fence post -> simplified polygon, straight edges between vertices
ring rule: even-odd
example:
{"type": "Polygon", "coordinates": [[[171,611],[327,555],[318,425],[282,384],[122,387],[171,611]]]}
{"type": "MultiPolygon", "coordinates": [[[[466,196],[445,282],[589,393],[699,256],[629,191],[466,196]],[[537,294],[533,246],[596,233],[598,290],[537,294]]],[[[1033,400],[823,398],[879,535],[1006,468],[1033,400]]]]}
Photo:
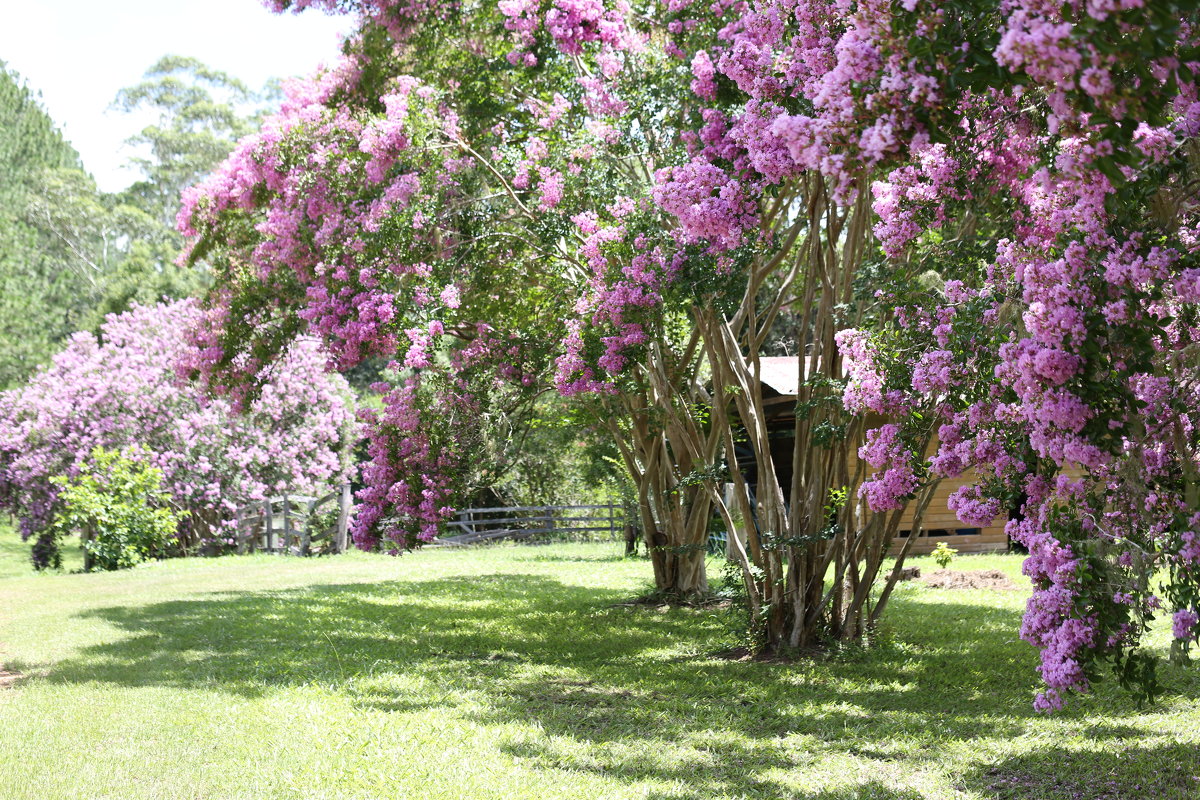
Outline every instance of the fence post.
{"type": "Polygon", "coordinates": [[[272,502],[269,498],[264,501],[264,520],[266,547],[267,552],[275,552],[275,546],[272,502]]]}
{"type": "Polygon", "coordinates": [[[248,504],[243,510],[243,520],[245,524],[245,551],[251,555],[261,549],[259,540],[261,521],[261,509],[257,509],[257,504],[248,504]]]}
{"type": "Polygon", "coordinates": [[[283,555],[291,555],[291,541],[289,496],[285,493],[282,498],[282,538],[281,551],[283,555]]]}
{"type": "Polygon", "coordinates": [[[335,547],[337,553],[344,553],[347,548],[348,519],[351,505],[351,488],[349,483],[342,483],[339,501],[339,514],[335,547]]]}
{"type": "Polygon", "coordinates": [[[300,555],[307,556],[310,554],[312,533],[312,522],[317,501],[314,499],[307,502],[303,532],[300,543],[300,555]]]}
{"type": "Polygon", "coordinates": [[[245,541],[243,527],[243,507],[238,507],[235,513],[235,527],[237,542],[237,554],[244,554],[245,550],[245,541]]]}

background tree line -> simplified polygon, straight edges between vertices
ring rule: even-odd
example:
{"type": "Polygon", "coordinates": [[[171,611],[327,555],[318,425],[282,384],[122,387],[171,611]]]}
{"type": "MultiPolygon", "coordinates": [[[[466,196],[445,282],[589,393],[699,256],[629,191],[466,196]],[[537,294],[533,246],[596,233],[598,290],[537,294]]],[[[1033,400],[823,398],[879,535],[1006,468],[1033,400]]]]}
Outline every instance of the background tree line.
{"type": "Polygon", "coordinates": [[[150,111],[156,118],[128,143],[137,149],[130,161],[141,177],[127,189],[112,193],[101,191],[74,149],[39,102],[38,96],[15,71],[0,63],[0,388],[11,388],[23,382],[53,355],[76,330],[96,331],[107,314],[126,310],[134,303],[147,304],[199,294],[207,283],[205,267],[177,267],[181,241],[173,226],[180,190],[207,174],[228,153],[236,140],[254,127],[272,92],[255,93],[235,78],[190,58],[167,55],[151,67],[142,82],[119,92],[113,107],[128,113],[150,111]]]}

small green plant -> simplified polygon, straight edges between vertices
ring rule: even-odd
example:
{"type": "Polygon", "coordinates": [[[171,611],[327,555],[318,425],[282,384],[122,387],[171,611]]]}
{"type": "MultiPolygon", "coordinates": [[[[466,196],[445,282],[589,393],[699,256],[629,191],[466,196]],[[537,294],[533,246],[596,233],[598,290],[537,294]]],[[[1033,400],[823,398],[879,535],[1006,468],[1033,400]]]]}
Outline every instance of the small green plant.
{"type": "Polygon", "coordinates": [[[59,500],[63,507],[48,530],[56,543],[71,533],[78,532],[82,535],[86,570],[113,570],[127,568],[164,554],[178,529],[179,516],[171,506],[169,494],[162,489],[162,476],[159,470],[136,460],[140,450],[117,451],[95,448],[89,461],[76,476],[57,476],[51,479],[60,489],[59,500]]]}
{"type": "Polygon", "coordinates": [[[944,541],[938,543],[937,547],[933,550],[931,554],[933,558],[942,569],[946,569],[950,565],[958,551],[950,547],[944,541]]]}

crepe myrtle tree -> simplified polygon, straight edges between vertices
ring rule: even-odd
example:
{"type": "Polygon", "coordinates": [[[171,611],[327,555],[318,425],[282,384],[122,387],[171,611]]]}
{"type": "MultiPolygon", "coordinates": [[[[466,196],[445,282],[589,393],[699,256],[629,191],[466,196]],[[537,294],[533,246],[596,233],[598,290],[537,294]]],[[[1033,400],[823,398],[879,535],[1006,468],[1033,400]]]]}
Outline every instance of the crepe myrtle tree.
{"type": "MultiPolygon", "coordinates": [[[[710,39],[700,16],[684,10],[680,49],[691,55],[695,92],[718,106],[735,90],[734,109],[717,117],[748,167],[701,155],[671,175],[661,202],[666,209],[698,178],[712,188],[701,197],[736,198],[730,187],[755,179],[785,199],[820,174],[807,209],[820,209],[797,239],[806,264],[797,276],[823,275],[804,295],[831,305],[833,326],[823,324],[821,306],[801,301],[808,357],[800,383],[814,388],[848,378],[842,393],[848,435],[869,426],[857,455],[873,470],[854,492],[869,514],[850,502],[829,504],[826,542],[812,543],[821,489],[841,482],[799,477],[811,459],[831,457],[804,435],[824,422],[817,397],[801,391],[791,504],[756,519],[790,538],[786,574],[768,572],[760,582],[768,630],[774,614],[803,641],[803,618],[829,601],[833,628],[852,634],[863,616],[844,613],[869,594],[855,576],[855,548],[888,543],[869,532],[881,517],[915,501],[918,517],[934,481],[975,469],[980,481],[955,492],[950,504],[967,524],[984,524],[1018,506],[1009,534],[1031,550],[1024,569],[1035,585],[1021,634],[1041,650],[1045,689],[1035,701],[1040,710],[1060,708],[1069,692],[1086,690],[1109,662],[1123,684],[1148,697],[1155,693],[1154,660],[1140,642],[1159,608],[1172,615],[1173,656],[1183,659],[1196,639],[1197,565],[1196,300],[1194,166],[1197,125],[1195,4],[1081,3],[766,3],[742,10],[710,39]],[[913,277],[931,273],[941,290],[920,292],[913,277]],[[795,610],[778,610],[766,593],[788,598],[795,610]],[[886,279],[859,295],[856,280],[886,279]],[[834,586],[821,590],[827,566],[835,568],[834,586]],[[869,230],[882,252],[862,243],[869,230]]],[[[678,221],[720,248],[747,227],[733,204],[718,215],[693,203],[679,206],[678,221]]],[[[757,309],[746,305],[733,322],[752,323],[757,309]]],[[[726,141],[711,133],[699,137],[711,149],[726,141]]],[[[715,373],[735,361],[711,354],[715,373]]],[[[741,384],[735,399],[744,406],[750,384],[741,384]]]]}
{"type": "Polygon", "coordinates": [[[665,100],[680,66],[650,44],[629,8],[590,10],[578,24],[545,26],[534,10],[503,4],[470,8],[362,6],[362,30],[348,42],[343,61],[313,78],[288,84],[281,112],[241,145],[212,178],[187,194],[178,220],[191,241],[189,257],[213,263],[220,279],[209,299],[210,333],[200,335],[193,369],[238,397],[254,394],[247,374],[269,362],[301,331],[322,337],[342,369],[375,355],[392,359],[391,380],[380,386],[384,408],[370,420],[370,460],[354,535],[360,545],[405,548],[433,539],[481,453],[482,430],[506,427],[547,390],[559,390],[613,423],[625,460],[641,480],[641,513],[660,592],[685,596],[705,593],[703,551],[710,514],[704,486],[679,487],[692,468],[657,420],[657,391],[688,392],[703,384],[699,343],[674,324],[679,312],[662,306],[675,250],[649,194],[661,153],[677,146],[669,133],[679,112],[665,100]]]}
{"type": "MultiPolygon", "coordinates": [[[[1141,644],[1152,619],[1164,613],[1172,619],[1172,658],[1184,661],[1196,640],[1197,570],[1197,373],[1196,208],[1193,190],[1198,126],[1196,8],[1193,4],[1132,4],[1045,8],[1017,5],[988,39],[966,30],[964,39],[992,45],[992,62],[953,71],[1001,77],[942,99],[941,108],[961,114],[930,122],[931,140],[874,188],[881,241],[894,259],[954,262],[965,254],[985,265],[991,320],[1011,319],[991,358],[996,384],[986,393],[946,398],[941,446],[932,463],[948,475],[973,465],[982,480],[959,491],[950,503],[969,524],[1018,503],[1022,514],[1008,526],[1011,537],[1030,548],[1025,570],[1034,584],[1021,635],[1041,650],[1044,689],[1035,703],[1042,710],[1059,709],[1071,692],[1085,692],[1109,664],[1121,683],[1150,698],[1157,692],[1154,655],[1141,644]]],[[[940,379],[939,347],[913,359],[940,379]]]]}
{"type": "MultiPolygon", "coordinates": [[[[770,641],[804,642],[811,620],[824,616],[832,633],[850,637],[879,614],[855,608],[870,599],[871,555],[889,541],[887,515],[915,501],[917,522],[936,480],[975,469],[981,480],[956,492],[950,504],[967,524],[985,524],[1016,506],[1021,513],[1008,530],[1032,553],[1025,567],[1035,586],[1021,634],[1042,651],[1041,710],[1058,709],[1070,691],[1086,691],[1108,661],[1122,683],[1146,697],[1156,691],[1152,658],[1139,644],[1157,609],[1171,613],[1174,657],[1184,658],[1196,639],[1196,368],[1194,141],[1197,128],[1195,3],[1133,3],[763,3],[727,12],[676,6],[675,47],[692,68],[694,93],[708,102],[690,161],[662,174],[656,199],[687,236],[729,253],[772,220],[773,204],[806,201],[783,213],[767,243],[767,254],[781,265],[794,253],[797,294],[772,302],[796,303],[804,343],[791,501],[761,473],[751,510],[762,538],[794,549],[749,585],[770,641]],[[869,427],[857,456],[872,469],[864,482],[851,477],[845,443],[853,443],[869,427]],[[843,409],[827,409],[819,392],[844,382],[843,409]],[[823,427],[836,432],[833,449],[812,437],[823,427]],[[1150,577],[1161,570],[1170,577],[1157,588],[1150,577]],[[745,196],[761,198],[748,214],[745,196]],[[832,566],[833,586],[821,585],[832,566]]],[[[742,424],[755,424],[753,380],[737,382],[737,359],[711,349],[749,330],[739,349],[755,354],[757,317],[775,313],[771,301],[744,305],[704,336],[718,388],[732,384],[742,424]]],[[[755,253],[748,275],[771,286],[755,253]]]]}
{"type": "MultiPolygon", "coordinates": [[[[835,7],[757,6],[753,9],[672,5],[663,19],[663,51],[687,68],[680,83],[678,146],[656,172],[649,196],[673,250],[663,300],[682,308],[704,363],[705,378],[698,391],[706,417],[698,420],[693,402],[666,383],[656,409],[674,438],[671,449],[704,466],[699,483],[733,536],[731,542],[745,582],[755,646],[776,651],[862,637],[880,617],[915,535],[906,540],[894,570],[880,574],[903,515],[912,501],[917,531],[940,477],[917,464],[890,472],[867,436],[869,409],[842,396],[854,369],[852,336],[839,331],[881,328],[895,312],[894,287],[913,288],[927,267],[888,261],[874,239],[875,210],[861,184],[886,155],[854,152],[852,159],[835,151],[836,142],[817,143],[828,152],[813,157],[792,146],[788,133],[838,82],[839,35],[849,26],[835,7]],[[760,357],[783,315],[796,333],[798,395],[791,451],[782,461],[770,427],[760,357]],[[748,452],[753,469],[738,463],[739,451],[748,452]]],[[[874,413],[896,418],[886,430],[923,455],[936,432],[930,412],[940,400],[911,386],[874,413]]],[[[620,326],[647,312],[627,303],[620,314],[584,319],[593,341],[619,341],[620,326]]],[[[620,303],[620,282],[590,286],[583,308],[620,303]]],[[[892,337],[893,357],[925,347],[930,336],[892,337]]],[[[637,372],[639,350],[617,350],[601,357],[629,356],[628,370],[637,372]]],[[[604,218],[587,233],[595,239],[610,234],[604,218]]],[[[559,367],[581,368],[564,357],[559,367]]]]}
{"type": "Polygon", "coordinates": [[[221,548],[232,543],[235,510],[239,505],[283,491],[309,491],[350,478],[349,453],[357,435],[352,394],[341,376],[326,374],[327,356],[312,338],[297,339],[262,375],[262,388],[254,401],[238,412],[227,400],[210,398],[178,374],[191,350],[186,331],[203,317],[195,300],[184,300],[108,316],[97,337],[89,333],[76,333],[65,349],[24,387],[0,393],[0,506],[18,518],[22,536],[39,538],[33,554],[39,567],[55,561],[55,520],[63,513],[62,490],[80,475],[96,468],[98,453],[121,450],[129,460],[160,472],[162,487],[180,516],[173,551],[186,553],[204,545],[221,548]]]}
{"type": "Polygon", "coordinates": [[[466,452],[457,418],[480,419],[497,397],[544,385],[550,358],[559,391],[625,410],[613,425],[634,475],[665,471],[642,497],[656,528],[669,518],[654,500],[698,524],[666,525],[664,554],[687,560],[712,507],[734,529],[759,645],[773,649],[862,636],[879,619],[900,564],[873,590],[906,506],[917,528],[939,480],[974,468],[981,480],[954,495],[952,505],[969,525],[1021,508],[1009,531],[1032,550],[1026,569],[1036,585],[1022,634],[1043,652],[1043,709],[1055,708],[1112,662],[1125,685],[1153,694],[1153,662],[1137,645],[1156,608],[1169,605],[1179,658],[1196,638],[1195,303],[1193,165],[1195,8],[1189,3],[878,2],[632,3],[379,3],[274,2],[278,10],[317,6],[360,14],[363,25],[341,64],[293,90],[282,112],[188,199],[179,219],[198,253],[225,260],[225,278],[209,312],[216,325],[196,369],[225,376],[262,366],[301,330],[319,333],[346,364],[370,353],[390,354],[409,375],[393,387],[376,431],[361,541],[381,535],[408,546],[433,536],[452,503],[450,477],[466,452]],[[790,486],[782,486],[767,432],[759,355],[781,314],[794,319],[799,387],[790,486]],[[754,454],[755,486],[732,466],[742,443],[754,454]],[[1163,568],[1171,578],[1155,590],[1149,576],[1163,568]]]}
{"type": "MultiPolygon", "coordinates": [[[[547,385],[545,365],[554,358],[553,383],[563,394],[616,411],[606,418],[628,469],[638,482],[641,514],[660,592],[689,596],[706,590],[702,554],[724,464],[733,462],[733,427],[749,432],[764,479],[755,508],[723,509],[755,530],[742,561],[755,603],[766,593],[764,645],[800,645],[830,633],[854,639],[866,628],[857,618],[887,547],[877,541],[866,571],[851,557],[837,559],[851,599],[814,597],[811,608],[791,617],[779,582],[791,534],[779,527],[765,547],[757,533],[785,512],[784,492],[773,479],[756,365],[766,331],[781,313],[796,314],[801,302],[816,308],[828,375],[803,402],[842,417],[833,334],[866,247],[851,248],[833,291],[809,259],[835,250],[851,213],[837,206],[828,178],[794,164],[783,145],[758,162],[749,148],[761,114],[733,127],[673,40],[716,30],[718,20],[651,19],[626,5],[576,9],[568,26],[561,10],[529,5],[419,8],[379,4],[360,6],[365,26],[341,65],[306,84],[295,84],[281,115],[241,147],[222,172],[190,196],[179,219],[202,257],[228,260],[228,275],[212,306],[217,333],[197,371],[225,372],[240,359],[256,366],[299,329],[320,332],[348,366],[367,354],[395,354],[397,371],[410,373],[384,399],[398,421],[382,420],[372,454],[378,472],[363,496],[377,498],[357,529],[363,545],[376,545],[379,532],[405,546],[432,538],[447,513],[466,450],[462,425],[445,424],[462,407],[472,420],[487,419],[499,394],[547,385]],[[422,387],[451,385],[462,394],[418,400],[422,387]],[[470,350],[474,367],[429,352],[470,350]],[[505,342],[491,354],[475,337],[485,324],[487,342],[505,342]],[[429,302],[452,288],[455,305],[429,302]],[[529,366],[513,382],[519,352],[529,366]],[[498,392],[497,365],[510,372],[498,392]]],[[[841,460],[819,459],[796,477],[817,500],[802,523],[826,531],[828,497],[844,491],[856,436],[830,436],[840,423],[816,421],[818,439],[841,448],[841,460]]],[[[849,540],[840,550],[815,543],[809,583],[816,586],[825,554],[854,548],[849,540]]],[[[852,235],[865,240],[868,209],[859,203],[852,235]]],[[[748,499],[740,470],[729,476],[748,499]]],[[[725,102],[735,107],[739,95],[727,87],[725,102]]]]}

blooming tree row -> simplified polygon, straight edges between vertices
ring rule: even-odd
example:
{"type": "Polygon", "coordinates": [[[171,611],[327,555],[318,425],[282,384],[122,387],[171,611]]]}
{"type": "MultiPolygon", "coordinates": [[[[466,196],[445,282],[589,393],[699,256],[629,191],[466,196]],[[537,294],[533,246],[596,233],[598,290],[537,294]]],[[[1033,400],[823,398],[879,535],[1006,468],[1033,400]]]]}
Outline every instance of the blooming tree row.
{"type": "MultiPolygon", "coordinates": [[[[178,376],[191,349],[185,332],[202,318],[198,304],[189,300],[109,316],[98,338],[88,333],[75,334],[67,348],[25,386],[0,394],[0,504],[18,518],[23,535],[42,535],[59,512],[57,476],[73,476],[90,463],[96,448],[123,449],[161,471],[163,487],[183,516],[178,538],[184,548],[228,539],[236,507],[283,490],[302,491],[349,479],[348,449],[357,433],[350,389],[340,376],[326,374],[326,357],[313,339],[298,339],[266,373],[261,393],[241,414],[224,399],[213,400],[178,376]]],[[[44,546],[36,551],[44,558],[50,554],[44,546]]]]}
{"type": "Polygon", "coordinates": [[[691,547],[680,551],[673,540],[653,551],[661,586],[686,592],[703,588],[703,546],[709,517],[704,486],[670,492],[693,467],[652,417],[663,387],[642,373],[646,368],[667,382],[698,385],[699,347],[680,330],[658,337],[651,353],[646,325],[663,329],[662,290],[670,274],[668,240],[648,193],[656,154],[672,144],[657,131],[668,109],[653,106],[654,82],[678,67],[615,14],[570,35],[556,27],[548,51],[533,55],[545,31],[507,5],[408,26],[402,10],[386,32],[370,26],[349,45],[345,60],[311,80],[292,83],[280,114],[242,144],[216,176],[186,195],[179,221],[194,243],[191,256],[214,262],[222,278],[211,305],[213,336],[201,345],[194,369],[238,390],[244,370],[268,362],[300,329],[321,336],[345,368],[372,354],[392,357],[396,379],[380,388],[384,406],[370,425],[371,459],[354,534],[360,545],[410,547],[433,537],[478,449],[480,427],[500,423],[548,387],[582,399],[597,419],[616,426],[646,498],[644,528],[674,539],[684,529],[691,547]],[[632,137],[618,135],[618,124],[641,132],[632,137]]]}
{"type": "Polygon", "coordinates": [[[1021,633],[1043,651],[1044,709],[1089,686],[1107,661],[1127,684],[1153,694],[1153,661],[1139,645],[1153,614],[1166,606],[1180,657],[1195,640],[1200,579],[1196,324],[1199,296],[1192,178],[1198,122],[1196,8],[1191,3],[873,2],[798,0],[705,4],[508,0],[476,3],[272,2],[277,11],[317,6],[362,17],[341,63],[291,88],[282,113],[244,143],[212,180],[188,194],[179,220],[198,257],[218,263],[221,277],[194,369],[238,390],[302,331],[319,335],[344,366],[374,353],[396,359],[383,410],[372,423],[371,465],[355,539],[411,546],[431,538],[448,512],[479,421],[549,386],[602,409],[642,490],[644,522],[662,587],[701,589],[698,551],[713,508],[746,544],[738,554],[763,646],[803,645],[823,636],[855,639],[878,620],[901,564],[872,592],[906,507],[919,523],[939,480],[974,470],[980,480],[955,493],[951,506],[972,526],[1015,512],[1010,534],[1031,549],[1026,568],[1036,588],[1021,633]],[[772,455],[759,356],[781,320],[792,328],[799,388],[789,486],[772,455]],[[753,454],[755,482],[735,466],[742,441],[753,454]]]}

